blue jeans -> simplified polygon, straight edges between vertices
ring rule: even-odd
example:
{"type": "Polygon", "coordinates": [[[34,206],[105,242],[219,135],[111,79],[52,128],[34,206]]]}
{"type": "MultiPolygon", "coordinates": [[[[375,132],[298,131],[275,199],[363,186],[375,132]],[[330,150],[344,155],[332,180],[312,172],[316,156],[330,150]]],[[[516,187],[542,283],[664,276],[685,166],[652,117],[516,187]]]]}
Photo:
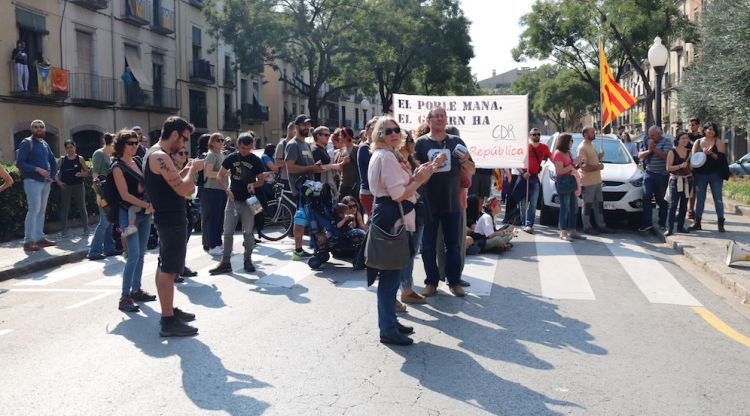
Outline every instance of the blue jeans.
{"type": "Polygon", "coordinates": [[[111,254],[116,250],[112,236],[112,224],[107,220],[106,215],[102,207],[97,207],[99,215],[99,222],[96,227],[94,233],[88,253],[89,257],[101,254],[111,254]]]}
{"type": "Polygon", "coordinates": [[[203,191],[205,197],[202,201],[203,205],[203,209],[207,211],[207,221],[205,227],[208,238],[208,247],[213,248],[222,245],[222,240],[224,212],[227,201],[227,196],[225,191],[217,189],[208,188],[204,188],[203,191]]]}
{"type": "Polygon", "coordinates": [[[540,185],[538,180],[531,180],[527,183],[529,184],[528,193],[528,199],[529,203],[527,208],[526,205],[526,198],[519,202],[520,206],[520,218],[521,224],[529,226],[534,226],[535,223],[536,207],[539,196],[540,185]]]}
{"type": "Polygon", "coordinates": [[[672,231],[676,221],[678,229],[684,229],[685,217],[687,212],[688,202],[687,194],[689,193],[689,189],[684,190],[684,192],[678,193],[676,180],[670,180],[668,185],[670,194],[668,218],[667,221],[667,229],[672,231]]]}
{"type": "Polygon", "coordinates": [[[578,202],[578,198],[575,194],[575,190],[571,191],[571,192],[563,194],[558,194],[560,202],[559,219],[559,230],[575,230],[577,222],[578,202]]]}
{"type": "Polygon", "coordinates": [[[413,271],[415,256],[420,249],[421,241],[424,229],[424,225],[417,225],[415,232],[411,233],[410,244],[413,253],[407,266],[407,267],[401,270],[400,279],[401,291],[413,288],[413,271]]]}
{"type": "Polygon", "coordinates": [[[460,282],[461,270],[461,254],[459,237],[461,237],[461,211],[433,215],[432,220],[425,224],[423,233],[421,253],[425,271],[427,276],[425,280],[425,284],[437,286],[440,276],[440,272],[437,264],[436,251],[436,243],[438,230],[441,225],[445,244],[446,256],[446,263],[445,270],[446,278],[450,287],[456,286],[460,282]]]}
{"type": "Polygon", "coordinates": [[[378,271],[377,305],[378,313],[378,323],[380,332],[380,336],[385,336],[394,335],[398,333],[396,325],[397,321],[396,316],[396,296],[399,285],[401,270],[378,271]]]}
{"type": "Polygon", "coordinates": [[[665,199],[669,176],[646,171],[643,178],[643,225],[648,226],[652,225],[653,221],[651,201],[654,198],[658,207],[658,226],[665,226],[668,213],[668,204],[665,199]]]}
{"type": "Polygon", "coordinates": [[[708,184],[711,188],[711,191],[715,206],[716,214],[718,218],[724,218],[724,208],[722,194],[723,180],[719,173],[715,172],[707,175],[699,174],[698,173],[694,174],[694,183],[696,194],[696,200],[695,217],[701,219],[704,209],[706,195],[708,184]]]}
{"type": "Polygon", "coordinates": [[[28,208],[24,223],[25,239],[25,243],[30,243],[38,241],[44,238],[44,222],[47,204],[52,182],[46,181],[43,182],[32,179],[24,179],[23,182],[28,208]]]}
{"type": "MultiPolygon", "coordinates": [[[[123,272],[122,295],[127,297],[132,292],[139,290],[141,287],[141,280],[143,269],[145,252],[147,251],[147,244],[149,236],[151,223],[151,214],[137,213],[135,225],[139,232],[126,237],[127,249],[127,261],[123,272]]],[[[119,225],[124,230],[128,225],[128,209],[120,208],[119,225]]]]}

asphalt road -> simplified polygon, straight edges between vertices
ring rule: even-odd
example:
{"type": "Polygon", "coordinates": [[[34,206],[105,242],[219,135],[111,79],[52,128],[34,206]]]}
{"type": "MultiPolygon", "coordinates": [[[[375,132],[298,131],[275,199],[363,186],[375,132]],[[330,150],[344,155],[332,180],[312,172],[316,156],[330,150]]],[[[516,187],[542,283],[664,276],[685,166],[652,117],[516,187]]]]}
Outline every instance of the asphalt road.
{"type": "MultiPolygon", "coordinates": [[[[556,239],[554,230],[538,227],[535,237],[521,233],[512,250],[501,255],[472,257],[464,273],[472,285],[466,298],[458,299],[444,291],[427,306],[410,307],[400,320],[417,328],[412,347],[388,347],[378,343],[376,295],[365,287],[363,274],[338,261],[315,273],[303,263],[288,261],[290,243],[263,243],[255,257],[259,273],[208,277],[214,260],[200,250],[198,238],[191,239],[188,265],[202,273],[188,284],[178,286],[176,305],[197,314],[198,337],[166,340],[158,336],[158,303],[145,303],[140,314],[129,315],[116,310],[123,259],[78,263],[0,283],[0,400],[3,415],[197,414],[274,415],[378,414],[383,415],[531,415],[566,414],[619,415],[749,415],[750,357],[750,325],[747,308],[707,282],[680,257],[647,238],[628,232],[571,244],[556,239]]],[[[154,252],[146,258],[144,288],[153,292],[154,252]]],[[[418,259],[414,279],[420,286],[424,275],[418,259]]],[[[236,268],[241,269],[241,254],[233,258],[236,268]]]]}

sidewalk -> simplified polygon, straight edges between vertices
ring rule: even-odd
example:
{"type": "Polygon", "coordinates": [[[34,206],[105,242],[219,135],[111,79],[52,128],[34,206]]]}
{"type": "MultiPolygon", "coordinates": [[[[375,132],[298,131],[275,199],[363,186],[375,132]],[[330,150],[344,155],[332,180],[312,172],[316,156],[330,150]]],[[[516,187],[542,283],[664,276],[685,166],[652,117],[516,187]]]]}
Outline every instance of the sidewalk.
{"type": "MultiPolygon", "coordinates": [[[[62,238],[60,233],[49,234],[48,238],[58,243],[56,246],[46,248],[35,252],[25,253],[23,249],[23,239],[0,243],[0,281],[7,280],[45,269],[56,267],[65,264],[83,260],[87,254],[91,236],[82,237],[82,228],[71,228],[68,233],[68,237],[62,238]]],[[[92,232],[96,225],[91,227],[92,232]]]]}
{"type": "MultiPolygon", "coordinates": [[[[657,229],[655,233],[670,246],[685,256],[689,260],[706,271],[712,277],[734,293],[737,298],[745,304],[750,305],[750,262],[738,262],[730,267],[725,264],[729,242],[733,240],[738,243],[750,246],[750,206],[744,206],[732,201],[724,201],[726,224],[725,222],[726,233],[719,233],[712,199],[707,196],[702,224],[703,230],[686,234],[675,234],[667,238],[657,229]]],[[[686,223],[692,223],[688,219],[686,223]]]]}

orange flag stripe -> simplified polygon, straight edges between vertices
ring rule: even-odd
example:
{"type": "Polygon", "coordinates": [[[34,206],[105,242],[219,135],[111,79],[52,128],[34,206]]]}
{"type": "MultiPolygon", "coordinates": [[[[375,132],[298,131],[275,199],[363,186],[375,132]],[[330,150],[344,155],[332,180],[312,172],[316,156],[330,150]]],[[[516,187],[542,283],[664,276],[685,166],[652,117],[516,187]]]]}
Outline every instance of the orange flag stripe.
{"type": "Polygon", "coordinates": [[[599,45],[600,71],[600,90],[602,117],[602,128],[606,126],[616,119],[621,114],[636,103],[636,99],[631,94],[615,81],[612,71],[607,61],[603,44],[601,41],[599,45]]]}

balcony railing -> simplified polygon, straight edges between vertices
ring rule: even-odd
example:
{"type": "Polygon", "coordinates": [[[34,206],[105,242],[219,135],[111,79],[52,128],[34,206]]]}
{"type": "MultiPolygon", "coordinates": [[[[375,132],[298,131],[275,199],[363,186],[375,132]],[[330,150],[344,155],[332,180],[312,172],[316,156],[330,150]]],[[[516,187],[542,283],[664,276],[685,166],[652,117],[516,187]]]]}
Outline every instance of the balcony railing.
{"type": "Polygon", "coordinates": [[[223,80],[223,86],[225,87],[234,88],[236,84],[235,79],[235,72],[228,69],[224,69],[223,80]]]}
{"type": "Polygon", "coordinates": [[[189,66],[190,70],[189,74],[191,82],[197,82],[210,84],[215,82],[214,65],[206,60],[200,59],[198,60],[189,61],[189,66]]]}
{"type": "Polygon", "coordinates": [[[162,7],[159,7],[157,15],[154,17],[152,25],[152,30],[159,33],[164,34],[171,34],[175,32],[175,13],[173,10],[162,7]]]}
{"type": "Polygon", "coordinates": [[[67,71],[55,67],[51,67],[44,70],[46,74],[46,81],[40,84],[37,76],[38,66],[34,65],[16,65],[13,61],[10,64],[10,86],[9,90],[10,94],[16,97],[36,101],[62,101],[67,98],[69,88],[67,71]]]}
{"type": "Polygon", "coordinates": [[[77,4],[85,8],[92,10],[99,10],[108,8],[109,0],[71,0],[72,3],[77,4]]]}
{"type": "Polygon", "coordinates": [[[262,121],[269,121],[269,110],[268,106],[261,105],[256,102],[252,103],[242,103],[242,120],[247,122],[262,121]]]}
{"type": "Polygon", "coordinates": [[[116,80],[112,78],[108,78],[86,73],[72,73],[70,76],[70,90],[69,95],[72,102],[85,105],[100,106],[107,106],[116,103],[116,80]]]}
{"type": "Polygon", "coordinates": [[[123,10],[121,18],[126,22],[141,26],[147,25],[151,20],[151,16],[152,8],[150,0],[123,0],[123,10]]]}
{"type": "Polygon", "coordinates": [[[240,121],[237,113],[232,109],[228,109],[230,110],[225,110],[223,130],[229,131],[238,130],[240,127],[240,121]]]}
{"type": "Polygon", "coordinates": [[[158,87],[152,90],[146,90],[134,85],[130,85],[120,82],[120,91],[118,95],[118,102],[122,107],[147,110],[170,113],[179,110],[180,106],[179,95],[179,91],[171,88],[162,87],[158,87]]]}

